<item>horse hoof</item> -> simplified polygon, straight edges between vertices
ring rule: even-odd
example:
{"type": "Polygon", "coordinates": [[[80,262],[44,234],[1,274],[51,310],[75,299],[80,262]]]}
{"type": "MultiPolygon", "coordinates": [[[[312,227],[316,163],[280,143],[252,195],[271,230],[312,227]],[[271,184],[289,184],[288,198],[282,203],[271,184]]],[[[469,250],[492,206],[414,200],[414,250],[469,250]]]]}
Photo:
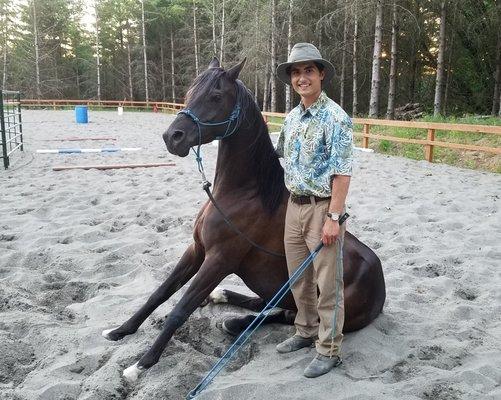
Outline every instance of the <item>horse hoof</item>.
{"type": "Polygon", "coordinates": [[[113,332],[113,331],[117,330],[117,328],[113,328],[111,329],[103,330],[102,332],[102,336],[106,339],[112,341],[116,341],[121,339],[122,337],[119,335],[115,333],[114,335],[113,332]]]}
{"type": "Polygon", "coordinates": [[[242,328],[238,322],[238,319],[227,319],[221,323],[219,327],[226,333],[232,336],[238,336],[242,331],[241,327],[242,328]]]}
{"type": "Polygon", "coordinates": [[[138,379],[140,375],[144,370],[144,368],[140,367],[138,367],[138,362],[137,362],[123,371],[123,377],[130,383],[136,382],[138,379]]]}
{"type": "Polygon", "coordinates": [[[211,301],[216,304],[219,303],[227,303],[228,299],[226,295],[225,290],[220,288],[216,288],[210,293],[209,297],[210,301],[211,301]]]}

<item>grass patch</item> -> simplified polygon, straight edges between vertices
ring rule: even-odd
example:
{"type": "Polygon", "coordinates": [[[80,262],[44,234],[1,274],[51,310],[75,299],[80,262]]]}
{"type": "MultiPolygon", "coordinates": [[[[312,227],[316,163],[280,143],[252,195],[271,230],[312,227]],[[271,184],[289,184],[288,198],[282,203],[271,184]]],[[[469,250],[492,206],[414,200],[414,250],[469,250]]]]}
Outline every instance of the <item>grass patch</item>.
{"type": "MultiPolygon", "coordinates": [[[[483,170],[492,172],[501,173],[501,156],[491,153],[434,147],[434,162],[466,168],[483,170]]],[[[444,131],[436,130],[435,135],[435,140],[439,141],[497,148],[501,148],[501,135],[454,131],[444,131]]],[[[405,157],[416,160],[425,160],[424,146],[415,144],[407,144],[369,138],[369,147],[380,153],[405,157]]],[[[460,118],[455,117],[447,118],[441,117],[425,116],[417,121],[422,122],[433,122],[467,124],[501,126],[501,119],[496,117],[481,118],[472,116],[460,118]]],[[[427,133],[425,129],[405,128],[376,126],[371,128],[371,133],[403,138],[427,140],[427,133]]],[[[355,123],[354,132],[363,132],[363,125],[355,123]]],[[[362,138],[355,138],[356,145],[361,146],[362,138]]]]}

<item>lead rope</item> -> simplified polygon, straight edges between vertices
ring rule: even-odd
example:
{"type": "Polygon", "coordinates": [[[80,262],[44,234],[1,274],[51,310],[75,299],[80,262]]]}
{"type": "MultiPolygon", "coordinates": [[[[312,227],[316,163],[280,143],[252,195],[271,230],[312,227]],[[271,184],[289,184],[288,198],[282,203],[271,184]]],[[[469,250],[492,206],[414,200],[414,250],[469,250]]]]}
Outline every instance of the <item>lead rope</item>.
{"type": "Polygon", "coordinates": [[[331,339],[330,357],[331,359],[333,354],[334,348],[334,344],[336,333],[336,328],[338,312],[340,300],[340,296],[341,292],[340,287],[343,282],[343,252],[344,234],[338,237],[336,241],[336,256],[335,291],[335,303],[333,321],[331,339]]]}
{"type": "MultiPolygon", "coordinates": [[[[188,393],[186,400],[194,399],[197,396],[206,388],[236,353],[247,341],[250,337],[259,327],[270,313],[280,302],[313,261],[323,247],[323,242],[320,242],[310,255],[303,261],[291,275],[289,279],[278,291],[262,310],[239,336],[218,361],[211,369],[195,388],[188,393]]],[[[349,216],[349,213],[344,213],[338,221],[341,226],[349,216]]]]}

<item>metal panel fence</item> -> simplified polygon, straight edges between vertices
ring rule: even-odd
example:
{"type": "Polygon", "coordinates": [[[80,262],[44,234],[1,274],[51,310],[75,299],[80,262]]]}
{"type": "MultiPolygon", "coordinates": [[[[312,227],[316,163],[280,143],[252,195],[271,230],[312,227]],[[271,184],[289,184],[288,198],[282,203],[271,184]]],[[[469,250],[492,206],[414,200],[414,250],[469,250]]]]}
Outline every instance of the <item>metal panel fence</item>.
{"type": "Polygon", "coordinates": [[[10,155],[17,150],[23,151],[23,143],[22,124],[21,109],[20,92],[14,91],[0,90],[0,110],[1,146],[1,157],[3,160],[3,164],[5,169],[9,168],[10,160],[10,155]]]}

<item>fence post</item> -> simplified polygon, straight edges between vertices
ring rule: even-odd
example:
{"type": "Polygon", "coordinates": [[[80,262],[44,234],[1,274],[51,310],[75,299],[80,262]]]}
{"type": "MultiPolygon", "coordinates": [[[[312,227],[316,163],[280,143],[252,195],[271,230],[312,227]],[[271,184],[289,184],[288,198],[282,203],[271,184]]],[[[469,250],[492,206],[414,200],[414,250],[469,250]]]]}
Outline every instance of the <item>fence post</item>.
{"type": "Polygon", "coordinates": [[[20,139],[20,151],[24,151],[24,145],[22,128],[22,124],[21,107],[21,103],[20,92],[18,92],[16,96],[17,103],[18,107],[17,106],[18,118],[19,127],[20,139]]]}
{"type": "MultiPolygon", "coordinates": [[[[429,162],[433,162],[433,153],[434,147],[432,144],[429,144],[425,145],[425,159],[429,162]]],[[[427,134],[427,140],[433,142],[435,137],[435,130],[433,129],[428,129],[427,134]]]]}
{"type": "Polygon", "coordinates": [[[4,112],[4,103],[3,92],[4,91],[0,90],[0,127],[1,131],[2,151],[4,168],[7,169],[9,166],[9,160],[7,152],[7,143],[5,127],[4,112]]]}
{"type": "Polygon", "coordinates": [[[369,137],[365,135],[368,135],[370,131],[370,125],[368,124],[364,124],[363,133],[364,135],[362,139],[362,147],[364,148],[368,148],[369,146],[369,137]]]}
{"type": "Polygon", "coordinates": [[[265,124],[268,124],[268,116],[267,115],[263,115],[263,118],[265,122],[265,124]]]}

